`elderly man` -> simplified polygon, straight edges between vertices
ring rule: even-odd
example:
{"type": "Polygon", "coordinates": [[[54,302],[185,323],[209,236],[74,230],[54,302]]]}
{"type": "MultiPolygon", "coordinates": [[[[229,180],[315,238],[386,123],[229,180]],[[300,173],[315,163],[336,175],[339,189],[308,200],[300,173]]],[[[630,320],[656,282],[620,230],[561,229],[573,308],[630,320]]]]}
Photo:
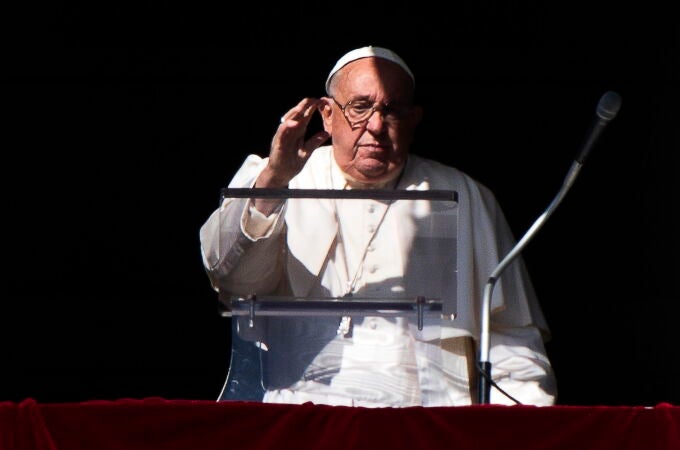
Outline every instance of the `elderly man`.
{"type": "MultiPolygon", "coordinates": [[[[343,201],[295,202],[270,199],[236,200],[227,198],[200,230],[203,261],[214,289],[243,296],[251,293],[293,295],[298,297],[395,296],[418,285],[439,298],[457,297],[457,318],[418,329],[406,318],[371,317],[339,324],[331,319],[271,319],[261,341],[273,371],[279,372],[266,387],[263,401],[272,402],[370,406],[445,406],[473,404],[474,340],[479,334],[479,307],[485,282],[502,257],[513,247],[514,239],[494,195],[485,187],[457,169],[408,153],[423,109],[414,104],[415,76],[402,58],[387,48],[369,46],[350,51],[338,60],[326,79],[326,97],[304,99],[282,116],[267,158],[250,155],[231,181],[230,187],[341,189],[450,190],[458,192],[457,250],[438,252],[437,261],[424,260],[423,254],[411,255],[409,246],[397,245],[406,233],[402,209],[389,202],[375,202],[363,209],[343,201]],[[310,118],[317,112],[321,115],[324,130],[306,138],[310,118]],[[299,325],[315,333],[318,339],[300,338],[299,325]],[[438,274],[441,285],[425,282],[432,273],[438,274]],[[357,222],[370,224],[364,230],[356,226],[357,222]]],[[[542,342],[550,335],[521,259],[508,268],[498,286],[492,302],[490,353],[495,383],[523,404],[552,405],[556,394],[554,376],[542,342]]],[[[500,390],[492,390],[491,403],[513,403],[500,390]]]]}

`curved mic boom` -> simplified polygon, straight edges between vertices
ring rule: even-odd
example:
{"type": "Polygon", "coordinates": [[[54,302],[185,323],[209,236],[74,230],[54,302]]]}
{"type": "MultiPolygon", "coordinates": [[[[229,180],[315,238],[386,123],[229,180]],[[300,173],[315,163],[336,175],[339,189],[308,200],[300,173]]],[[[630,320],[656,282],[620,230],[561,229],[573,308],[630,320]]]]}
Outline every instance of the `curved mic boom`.
{"type": "Polygon", "coordinates": [[[481,313],[480,351],[479,356],[478,402],[482,404],[488,404],[490,399],[491,377],[491,364],[489,358],[489,331],[491,298],[495,284],[502,272],[518,255],[557,207],[569,190],[586,158],[606,125],[616,116],[621,106],[621,96],[615,92],[609,90],[601,98],[597,106],[595,119],[585,139],[577,156],[565,178],[561,189],[546,210],[533,224],[525,234],[497,266],[490,276],[484,290],[481,313]]]}

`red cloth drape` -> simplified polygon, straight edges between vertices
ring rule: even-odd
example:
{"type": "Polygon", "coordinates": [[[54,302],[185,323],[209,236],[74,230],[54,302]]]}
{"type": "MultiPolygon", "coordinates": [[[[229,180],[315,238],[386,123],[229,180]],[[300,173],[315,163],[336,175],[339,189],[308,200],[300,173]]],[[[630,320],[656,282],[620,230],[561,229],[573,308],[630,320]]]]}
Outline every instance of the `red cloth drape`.
{"type": "Polygon", "coordinates": [[[481,405],[468,407],[392,408],[334,407],[322,405],[284,405],[243,402],[224,402],[150,399],[41,404],[29,399],[20,403],[0,402],[0,449],[22,450],[197,449],[297,449],[343,449],[503,449],[567,449],[571,450],[680,449],[680,407],[662,403],[653,408],[641,406],[617,407],[554,406],[549,407],[481,405]]]}

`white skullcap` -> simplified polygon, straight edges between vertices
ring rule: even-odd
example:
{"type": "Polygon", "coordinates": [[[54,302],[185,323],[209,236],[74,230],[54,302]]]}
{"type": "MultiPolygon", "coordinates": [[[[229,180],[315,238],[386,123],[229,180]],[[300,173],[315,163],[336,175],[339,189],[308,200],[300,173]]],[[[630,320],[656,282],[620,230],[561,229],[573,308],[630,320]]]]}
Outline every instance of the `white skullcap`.
{"type": "Polygon", "coordinates": [[[330,81],[334,74],[349,63],[362,58],[373,57],[382,58],[397,64],[404,69],[415,83],[415,79],[413,74],[402,58],[392,51],[386,48],[370,46],[367,46],[350,51],[340,58],[330,72],[325,83],[326,91],[329,95],[329,89],[330,81]]]}

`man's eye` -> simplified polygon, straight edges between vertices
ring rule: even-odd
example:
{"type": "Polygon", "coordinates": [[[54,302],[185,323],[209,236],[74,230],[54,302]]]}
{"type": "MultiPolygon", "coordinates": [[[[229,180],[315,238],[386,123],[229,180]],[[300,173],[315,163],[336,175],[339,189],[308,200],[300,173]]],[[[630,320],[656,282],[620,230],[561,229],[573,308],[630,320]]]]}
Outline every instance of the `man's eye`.
{"type": "Polygon", "coordinates": [[[356,104],[352,104],[352,109],[357,112],[364,112],[368,110],[372,109],[372,105],[367,103],[358,103],[356,104]]]}

